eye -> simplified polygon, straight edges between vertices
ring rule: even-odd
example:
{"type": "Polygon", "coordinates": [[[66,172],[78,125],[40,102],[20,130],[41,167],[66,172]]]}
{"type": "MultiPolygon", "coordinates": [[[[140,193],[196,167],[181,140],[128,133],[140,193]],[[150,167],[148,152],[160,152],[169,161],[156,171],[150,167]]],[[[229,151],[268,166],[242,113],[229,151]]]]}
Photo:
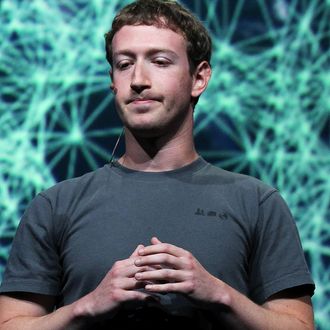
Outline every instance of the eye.
{"type": "Polygon", "coordinates": [[[172,62],[168,59],[163,57],[157,57],[153,59],[152,62],[158,66],[163,67],[169,66],[171,63],[172,62]]]}
{"type": "Polygon", "coordinates": [[[116,68],[120,70],[124,70],[129,68],[131,64],[131,61],[125,60],[123,60],[116,63],[116,68]]]}

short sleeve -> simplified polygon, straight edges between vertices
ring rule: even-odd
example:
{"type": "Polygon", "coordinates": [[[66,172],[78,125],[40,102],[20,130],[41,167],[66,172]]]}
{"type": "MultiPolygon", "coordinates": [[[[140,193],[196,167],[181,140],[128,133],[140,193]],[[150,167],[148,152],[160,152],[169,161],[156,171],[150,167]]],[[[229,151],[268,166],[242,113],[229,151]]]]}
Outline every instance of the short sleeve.
{"type": "Polygon", "coordinates": [[[272,295],[283,290],[300,286],[304,286],[310,295],[313,295],[315,286],[307,265],[297,228],[291,213],[283,199],[276,190],[263,197],[260,203],[260,209],[258,222],[254,236],[254,242],[253,251],[250,260],[250,295],[253,300],[260,304],[264,302],[272,295]]]}
{"type": "Polygon", "coordinates": [[[45,197],[39,194],[35,198],[26,210],[20,222],[14,239],[4,275],[0,288],[0,293],[11,292],[26,292],[53,295],[58,295],[60,288],[60,282],[61,268],[52,230],[52,211],[50,203],[45,197]]]}

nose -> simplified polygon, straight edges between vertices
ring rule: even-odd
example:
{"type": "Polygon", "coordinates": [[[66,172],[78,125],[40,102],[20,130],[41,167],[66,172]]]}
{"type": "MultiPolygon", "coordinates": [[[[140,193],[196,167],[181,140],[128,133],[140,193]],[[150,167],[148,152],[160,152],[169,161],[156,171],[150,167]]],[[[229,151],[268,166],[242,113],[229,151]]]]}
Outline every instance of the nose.
{"type": "Polygon", "coordinates": [[[151,87],[151,83],[147,68],[145,67],[143,63],[136,62],[134,68],[132,75],[130,87],[136,92],[140,94],[143,90],[148,89],[151,87]]]}

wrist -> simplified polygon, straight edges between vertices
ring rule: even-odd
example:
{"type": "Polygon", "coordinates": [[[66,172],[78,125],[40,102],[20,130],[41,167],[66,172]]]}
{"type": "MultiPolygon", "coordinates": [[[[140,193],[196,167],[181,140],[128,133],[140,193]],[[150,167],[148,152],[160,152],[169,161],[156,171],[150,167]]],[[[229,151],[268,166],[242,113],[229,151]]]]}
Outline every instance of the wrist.
{"type": "Polygon", "coordinates": [[[229,285],[224,282],[220,280],[217,281],[219,281],[219,285],[217,286],[217,290],[214,291],[215,295],[214,297],[215,303],[223,306],[229,308],[232,306],[233,296],[233,290],[229,285]]]}
{"type": "Polygon", "coordinates": [[[95,294],[92,292],[79,299],[71,305],[72,307],[72,313],[73,317],[77,322],[81,322],[83,324],[90,325],[103,320],[106,318],[112,318],[116,314],[116,310],[111,310],[110,307],[105,309],[105,303],[101,304],[102,308],[100,310],[100,303],[95,294]]]}
{"type": "Polygon", "coordinates": [[[88,322],[95,317],[95,313],[93,311],[93,304],[91,300],[88,295],[79,299],[73,303],[72,304],[72,314],[74,319],[78,321],[83,321],[88,322]]]}

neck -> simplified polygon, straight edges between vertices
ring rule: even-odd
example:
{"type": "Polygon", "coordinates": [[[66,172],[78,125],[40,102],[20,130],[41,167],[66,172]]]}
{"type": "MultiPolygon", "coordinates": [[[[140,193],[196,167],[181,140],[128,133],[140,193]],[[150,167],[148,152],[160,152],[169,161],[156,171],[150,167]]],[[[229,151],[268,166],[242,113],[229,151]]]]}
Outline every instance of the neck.
{"type": "Polygon", "coordinates": [[[125,138],[126,150],[124,155],[119,159],[119,163],[126,167],[136,170],[152,172],[158,172],[171,170],[185,166],[197,159],[198,155],[195,149],[193,140],[192,125],[189,126],[172,135],[156,137],[142,137],[135,134],[126,128],[125,131],[125,138]]]}

